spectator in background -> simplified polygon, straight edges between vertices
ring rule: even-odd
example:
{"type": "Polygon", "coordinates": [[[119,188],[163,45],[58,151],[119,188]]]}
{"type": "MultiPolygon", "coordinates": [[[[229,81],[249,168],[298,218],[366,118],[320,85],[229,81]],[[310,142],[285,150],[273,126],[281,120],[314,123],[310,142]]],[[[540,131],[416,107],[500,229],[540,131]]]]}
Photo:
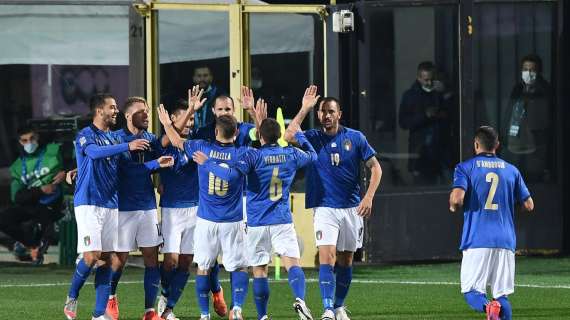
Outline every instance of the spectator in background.
{"type": "Polygon", "coordinates": [[[62,158],[59,144],[42,142],[39,135],[34,129],[25,126],[18,130],[20,149],[20,157],[10,166],[11,180],[11,198],[12,204],[0,211],[0,229],[15,240],[14,253],[21,259],[30,259],[34,262],[39,264],[43,263],[43,256],[49,244],[46,238],[49,232],[53,230],[53,223],[62,217],[62,189],[61,184],[65,179],[66,175],[62,168],[62,158]],[[29,256],[26,248],[31,248],[29,256]]]}
{"type": "Polygon", "coordinates": [[[552,86],[542,77],[542,61],[539,56],[532,54],[524,57],[521,61],[521,74],[520,79],[515,85],[511,92],[510,99],[505,119],[507,123],[504,127],[506,139],[506,158],[520,169],[529,182],[548,181],[551,177],[550,170],[551,166],[550,159],[553,159],[552,141],[553,113],[553,98],[552,86]]]}
{"type": "Polygon", "coordinates": [[[414,183],[428,185],[446,183],[449,176],[449,160],[446,143],[448,134],[449,123],[447,107],[444,102],[442,94],[434,88],[434,81],[435,67],[433,63],[427,61],[419,64],[417,70],[417,78],[410,88],[403,94],[399,111],[399,124],[402,129],[409,130],[409,157],[408,168],[414,179],[414,183]]]}
{"type": "Polygon", "coordinates": [[[207,66],[199,66],[194,69],[193,78],[193,85],[199,85],[200,89],[204,89],[204,98],[206,98],[205,106],[195,112],[195,128],[197,129],[205,126],[214,120],[214,115],[212,111],[212,108],[217,97],[226,94],[221,88],[213,84],[214,77],[211,69],[207,66]]]}

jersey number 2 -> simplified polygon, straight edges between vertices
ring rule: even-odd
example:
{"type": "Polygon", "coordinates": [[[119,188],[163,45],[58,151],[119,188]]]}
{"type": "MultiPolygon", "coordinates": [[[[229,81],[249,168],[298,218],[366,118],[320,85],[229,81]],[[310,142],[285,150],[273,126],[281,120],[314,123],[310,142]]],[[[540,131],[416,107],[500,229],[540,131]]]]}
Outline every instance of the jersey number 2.
{"type": "Polygon", "coordinates": [[[271,181],[270,180],[269,194],[270,200],[275,202],[276,201],[280,200],[282,197],[282,181],[278,176],[279,171],[279,167],[274,167],[272,174],[271,181]]]}
{"type": "Polygon", "coordinates": [[[493,201],[498,185],[499,181],[499,177],[496,173],[492,172],[488,172],[486,176],[486,182],[490,182],[491,184],[490,188],[484,208],[487,210],[498,210],[499,207],[498,204],[493,203],[493,201]]]}

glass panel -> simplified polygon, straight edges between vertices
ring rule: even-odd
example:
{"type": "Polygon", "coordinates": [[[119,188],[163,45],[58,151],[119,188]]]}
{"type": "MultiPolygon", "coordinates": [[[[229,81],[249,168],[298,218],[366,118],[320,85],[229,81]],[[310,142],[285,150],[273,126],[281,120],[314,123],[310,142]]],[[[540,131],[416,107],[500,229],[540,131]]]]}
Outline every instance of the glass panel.
{"type": "Polygon", "coordinates": [[[171,109],[175,106],[180,99],[187,100],[187,90],[198,83],[205,90],[207,100],[203,108],[196,113],[196,123],[195,128],[201,127],[213,121],[212,105],[216,96],[229,94],[229,20],[227,12],[181,11],[173,11],[163,10],[158,13],[159,45],[159,58],[160,94],[161,102],[171,109]]]}
{"type": "Polygon", "coordinates": [[[516,165],[521,171],[527,182],[553,182],[555,178],[555,138],[556,130],[553,81],[556,68],[554,57],[555,53],[556,6],[552,3],[521,3],[517,4],[477,4],[475,8],[475,18],[474,80],[476,111],[475,117],[477,125],[491,125],[499,130],[501,143],[500,155],[506,160],[516,165]],[[523,78],[528,70],[537,77],[526,84],[523,78]]]}
{"type": "MultiPolygon", "coordinates": [[[[256,98],[261,97],[268,101],[268,117],[276,117],[277,107],[282,109],[285,122],[288,123],[299,111],[302,97],[307,86],[311,84],[317,84],[320,96],[324,96],[324,81],[323,75],[324,59],[322,43],[322,22],[317,15],[303,14],[254,13],[250,15],[250,45],[252,72],[250,82],[256,98]]],[[[292,188],[292,192],[304,192],[303,172],[299,172],[292,188]]],[[[314,127],[314,114],[311,114],[303,124],[304,129],[314,127]]]]}
{"type": "MultiPolygon", "coordinates": [[[[77,126],[82,126],[86,122],[75,122],[80,117],[88,114],[88,100],[93,93],[106,92],[116,95],[117,101],[120,105],[128,95],[129,33],[128,6],[48,5],[0,5],[0,42],[2,46],[0,57],[0,138],[0,171],[5,171],[19,154],[20,150],[16,133],[16,129],[32,118],[37,119],[32,123],[44,129],[40,133],[41,139],[63,142],[64,159],[72,160],[72,142],[77,126]]],[[[0,185],[1,203],[5,203],[8,192],[3,192],[9,184],[9,175],[1,174],[0,185]]]]}
{"type": "Polygon", "coordinates": [[[370,102],[370,113],[360,115],[360,126],[365,132],[370,143],[379,153],[383,169],[382,188],[401,186],[449,186],[453,166],[459,158],[459,109],[457,31],[457,9],[454,5],[429,7],[367,8],[365,26],[371,34],[369,46],[360,46],[369,52],[369,64],[359,69],[369,77],[369,90],[365,94],[370,102]]]}

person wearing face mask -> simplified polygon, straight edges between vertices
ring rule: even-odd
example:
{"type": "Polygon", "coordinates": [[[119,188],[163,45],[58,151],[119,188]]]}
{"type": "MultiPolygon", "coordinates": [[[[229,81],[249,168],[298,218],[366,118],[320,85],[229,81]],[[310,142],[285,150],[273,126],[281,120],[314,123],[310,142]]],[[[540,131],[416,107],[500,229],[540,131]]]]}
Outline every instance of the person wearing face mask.
{"type": "Polygon", "coordinates": [[[519,167],[529,182],[550,180],[550,172],[551,166],[548,159],[552,159],[551,132],[553,111],[552,98],[552,86],[542,77],[542,61],[539,56],[532,54],[524,57],[521,61],[520,79],[511,92],[509,107],[504,118],[506,122],[503,128],[506,139],[505,157],[519,167]]]}
{"type": "Polygon", "coordinates": [[[31,259],[34,263],[41,264],[43,260],[43,256],[49,244],[45,239],[46,233],[62,215],[62,191],[61,184],[65,178],[59,144],[51,143],[42,143],[38,133],[30,127],[24,126],[18,130],[20,149],[20,156],[10,167],[11,179],[11,195],[12,205],[0,211],[0,229],[16,241],[15,245],[18,249],[14,254],[19,254],[17,258],[31,259]],[[28,247],[31,254],[26,253],[28,247]]]}
{"type": "Polygon", "coordinates": [[[446,132],[449,127],[448,118],[449,113],[441,92],[434,85],[435,65],[431,62],[427,61],[419,64],[417,70],[417,78],[409,89],[405,91],[402,97],[399,112],[399,124],[402,129],[409,130],[409,157],[408,168],[416,184],[427,184],[442,183],[447,176],[449,165],[449,159],[446,149],[446,139],[449,135],[446,132]]]}

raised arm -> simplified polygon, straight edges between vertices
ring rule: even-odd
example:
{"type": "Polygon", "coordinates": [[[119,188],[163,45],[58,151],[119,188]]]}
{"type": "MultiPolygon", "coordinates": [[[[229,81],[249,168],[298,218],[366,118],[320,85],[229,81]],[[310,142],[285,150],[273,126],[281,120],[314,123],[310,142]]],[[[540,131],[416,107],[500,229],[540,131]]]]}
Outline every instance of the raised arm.
{"type": "Polygon", "coordinates": [[[180,135],[177,131],[172,124],[172,121],[168,113],[161,103],[158,109],[158,113],[159,119],[165,130],[166,134],[172,145],[182,150],[184,149],[184,143],[186,139],[180,137],[180,135]]]}
{"type": "Polygon", "coordinates": [[[357,214],[365,218],[370,216],[372,212],[371,209],[374,196],[380,184],[382,174],[382,170],[380,164],[375,156],[373,156],[365,162],[367,168],[371,170],[371,176],[369,185],[366,193],[361,202],[357,208],[357,214]]]}
{"type": "Polygon", "coordinates": [[[295,139],[297,143],[301,150],[297,150],[297,169],[305,166],[311,162],[317,161],[317,155],[313,147],[304,134],[301,130],[298,124],[293,123],[288,126],[292,130],[296,130],[295,139]]]}
{"type": "MultiPolygon", "coordinates": [[[[195,85],[190,89],[188,91],[188,107],[183,116],[178,118],[173,124],[174,129],[179,133],[183,130],[191,116],[197,111],[202,108],[207,98],[202,98],[204,90],[199,88],[199,85],[195,85]]],[[[161,146],[166,147],[171,143],[167,135],[163,135],[161,139],[161,146]]]]}
{"type": "MultiPolygon", "coordinates": [[[[317,94],[317,87],[314,85],[312,85],[307,88],[303,97],[302,102],[301,108],[298,113],[293,119],[289,125],[289,128],[293,124],[297,124],[299,127],[307,115],[313,108],[317,102],[320,97],[317,94]]],[[[290,130],[286,130],[284,137],[285,140],[292,143],[295,142],[294,138],[296,131],[296,126],[295,129],[290,130]]]]}

